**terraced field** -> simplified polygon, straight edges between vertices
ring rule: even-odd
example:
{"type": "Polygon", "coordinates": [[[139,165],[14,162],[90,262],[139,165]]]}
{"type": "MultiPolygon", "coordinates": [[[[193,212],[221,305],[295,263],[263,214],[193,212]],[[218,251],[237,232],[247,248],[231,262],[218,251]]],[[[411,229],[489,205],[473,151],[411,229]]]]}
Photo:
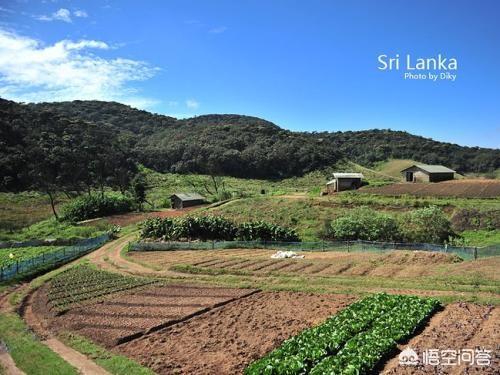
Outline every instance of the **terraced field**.
{"type": "Polygon", "coordinates": [[[348,253],[344,252],[301,252],[305,259],[270,259],[276,251],[255,249],[236,249],[234,250],[197,251],[157,251],[131,252],[128,256],[133,260],[160,269],[174,269],[182,272],[216,274],[255,275],[304,275],[325,277],[334,276],[352,276],[399,277],[404,278],[426,276],[462,276],[479,272],[485,278],[500,281],[500,277],[497,271],[500,266],[500,259],[496,257],[480,259],[475,261],[462,261],[457,255],[417,251],[363,252],[348,253]]]}
{"type": "Polygon", "coordinates": [[[384,195],[398,196],[407,194],[422,197],[446,197],[469,198],[496,198],[500,197],[500,180],[477,180],[466,180],[446,181],[438,183],[400,183],[383,186],[382,187],[366,188],[358,191],[361,192],[384,195]]]}

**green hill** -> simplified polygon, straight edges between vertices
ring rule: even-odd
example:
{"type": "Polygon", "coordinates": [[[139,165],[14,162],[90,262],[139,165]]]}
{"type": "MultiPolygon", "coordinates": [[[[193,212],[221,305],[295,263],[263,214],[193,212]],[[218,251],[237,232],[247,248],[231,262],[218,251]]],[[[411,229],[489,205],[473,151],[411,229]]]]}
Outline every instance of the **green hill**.
{"type": "MultiPolygon", "coordinates": [[[[72,171],[83,172],[96,164],[91,160],[94,155],[101,155],[100,163],[106,163],[107,170],[121,169],[127,173],[134,173],[129,165],[139,163],[153,170],[166,173],[179,173],[212,174],[247,178],[270,179],[274,180],[300,176],[336,165],[343,160],[349,160],[358,165],[370,168],[381,162],[391,159],[410,159],[429,164],[443,164],[460,172],[488,173],[500,169],[500,150],[474,147],[465,147],[454,144],[439,142],[405,132],[379,129],[351,132],[295,132],[283,129],[268,121],[254,117],[233,114],[200,116],[181,120],[132,108],[115,102],[83,101],[31,104],[21,104],[0,99],[0,190],[22,190],[41,180],[33,175],[36,167],[29,168],[33,161],[38,162],[46,148],[65,164],[54,170],[53,184],[61,183],[66,178],[78,178],[72,171]],[[104,160],[109,149],[109,160],[104,160]],[[99,152],[91,152],[92,147],[99,152]]],[[[111,178],[114,185],[123,186],[119,173],[111,178]]],[[[91,176],[84,176],[89,183],[96,179],[91,176]]],[[[100,184],[107,183],[110,176],[106,176],[100,184]]],[[[381,170],[381,175],[394,176],[381,170]]]]}

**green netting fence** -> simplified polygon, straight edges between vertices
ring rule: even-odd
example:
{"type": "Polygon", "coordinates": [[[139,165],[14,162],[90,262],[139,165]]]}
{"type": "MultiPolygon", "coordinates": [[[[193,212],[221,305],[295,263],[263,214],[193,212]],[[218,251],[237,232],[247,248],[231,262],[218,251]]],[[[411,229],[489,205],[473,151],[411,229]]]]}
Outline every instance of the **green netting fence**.
{"type": "MultiPolygon", "coordinates": [[[[109,234],[104,234],[97,237],[82,240],[71,246],[62,247],[58,250],[53,252],[44,253],[22,261],[15,261],[5,266],[0,267],[0,282],[10,280],[19,277],[26,277],[55,266],[65,264],[94,250],[100,247],[110,239],[109,234]]],[[[0,249],[0,251],[16,251],[14,248],[0,249]]]]}
{"type": "Polygon", "coordinates": [[[379,242],[359,240],[357,241],[328,241],[306,242],[280,242],[258,241],[204,241],[181,242],[177,241],[161,242],[149,242],[145,241],[137,242],[131,242],[129,245],[129,251],[161,251],[184,250],[208,250],[231,249],[264,249],[279,250],[302,251],[327,251],[360,252],[367,251],[374,252],[381,252],[397,250],[423,251],[438,252],[456,254],[463,259],[475,259],[485,257],[500,255],[500,244],[487,247],[461,247],[446,245],[418,243],[379,242]]]}

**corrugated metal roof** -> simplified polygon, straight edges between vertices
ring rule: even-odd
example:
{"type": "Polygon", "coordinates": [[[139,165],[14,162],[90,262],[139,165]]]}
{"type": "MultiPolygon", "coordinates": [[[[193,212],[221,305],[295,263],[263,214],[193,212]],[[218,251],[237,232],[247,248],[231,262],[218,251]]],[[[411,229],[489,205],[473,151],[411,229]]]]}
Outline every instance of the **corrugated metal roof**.
{"type": "Polygon", "coordinates": [[[337,178],[364,178],[363,174],[361,173],[333,173],[333,177],[336,179],[337,178]]]}
{"type": "Polygon", "coordinates": [[[195,193],[176,193],[171,196],[171,197],[175,196],[179,198],[180,200],[184,201],[201,200],[205,200],[206,198],[199,194],[195,193]]]}
{"type": "Polygon", "coordinates": [[[415,165],[410,167],[403,170],[404,171],[410,168],[415,167],[419,168],[429,173],[456,173],[455,171],[451,169],[441,165],[430,165],[418,164],[420,165],[415,165]]]}

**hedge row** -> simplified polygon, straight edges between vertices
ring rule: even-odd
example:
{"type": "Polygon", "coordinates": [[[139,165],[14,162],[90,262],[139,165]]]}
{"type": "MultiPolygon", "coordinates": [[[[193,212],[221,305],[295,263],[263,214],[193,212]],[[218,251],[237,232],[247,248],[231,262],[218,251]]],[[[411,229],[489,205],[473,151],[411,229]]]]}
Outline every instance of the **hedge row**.
{"type": "Polygon", "coordinates": [[[141,225],[141,238],[146,239],[159,239],[167,241],[197,240],[208,241],[206,240],[229,241],[235,240],[250,241],[276,241],[297,242],[301,240],[293,229],[283,227],[261,221],[238,224],[219,216],[204,216],[202,217],[191,217],[171,219],[172,218],[151,218],[144,221],[141,225]]]}
{"type": "Polygon", "coordinates": [[[134,201],[129,197],[119,194],[106,194],[102,195],[98,194],[92,194],[79,197],[64,206],[62,210],[62,219],[66,221],[75,222],[116,214],[124,213],[132,211],[134,208],[134,201]]]}

